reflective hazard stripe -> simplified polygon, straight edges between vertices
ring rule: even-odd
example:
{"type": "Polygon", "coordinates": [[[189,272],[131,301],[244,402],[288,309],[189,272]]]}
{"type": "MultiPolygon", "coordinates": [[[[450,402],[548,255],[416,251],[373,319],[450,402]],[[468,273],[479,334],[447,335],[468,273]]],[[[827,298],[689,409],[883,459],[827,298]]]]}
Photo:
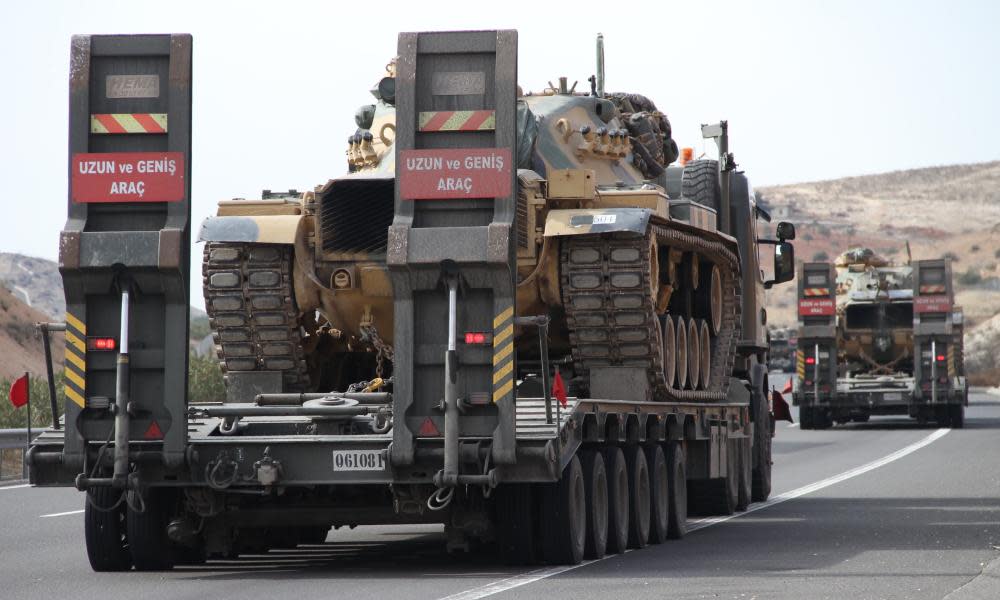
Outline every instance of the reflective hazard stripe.
{"type": "Polygon", "coordinates": [[[118,114],[91,114],[91,134],[130,134],[153,133],[167,133],[167,113],[120,113],[118,114]]]}
{"type": "Polygon", "coordinates": [[[946,289],[944,285],[921,285],[919,289],[919,294],[936,294],[945,293],[946,289]]]}
{"type": "Polygon", "coordinates": [[[513,320],[514,310],[512,306],[498,312],[493,321],[494,330],[493,343],[493,394],[492,398],[494,403],[498,402],[511,393],[514,383],[513,327],[513,320]]]}
{"type": "Polygon", "coordinates": [[[64,365],[65,381],[65,392],[67,399],[76,404],[81,408],[85,408],[86,398],[86,327],[84,321],[67,311],[65,336],[66,340],[64,365]]]}
{"type": "Polygon", "coordinates": [[[424,132],[449,131],[489,131],[495,129],[495,110],[478,110],[476,111],[427,111],[419,113],[419,131],[424,132]]]}
{"type": "Polygon", "coordinates": [[[804,288],[804,296],[808,297],[823,296],[829,296],[830,292],[829,288],[804,288]]]}

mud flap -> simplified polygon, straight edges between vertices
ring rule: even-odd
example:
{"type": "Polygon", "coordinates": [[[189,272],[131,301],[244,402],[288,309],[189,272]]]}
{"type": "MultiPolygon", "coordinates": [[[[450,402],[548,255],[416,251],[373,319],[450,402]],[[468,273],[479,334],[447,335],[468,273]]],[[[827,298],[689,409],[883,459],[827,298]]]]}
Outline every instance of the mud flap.
{"type": "Polygon", "coordinates": [[[397,112],[395,213],[388,239],[387,258],[394,295],[394,411],[396,423],[390,459],[397,465],[413,464],[415,438],[445,431],[445,356],[449,345],[447,271],[458,278],[457,312],[457,356],[458,436],[491,438],[494,464],[512,464],[515,450],[514,409],[515,353],[513,349],[515,305],[515,170],[512,163],[515,148],[517,36],[513,30],[440,33],[408,33],[400,34],[395,92],[397,112]],[[484,332],[483,343],[464,344],[464,332],[484,332]]]}
{"type": "Polygon", "coordinates": [[[116,356],[105,344],[89,348],[88,337],[118,338],[122,291],[131,291],[130,416],[128,440],[162,441],[163,462],[169,469],[182,466],[187,438],[186,418],[189,303],[190,193],[191,35],[75,36],[72,42],[70,85],[70,184],[68,220],[60,238],[60,266],[67,304],[66,405],[65,466],[81,472],[87,443],[108,440],[113,420],[109,407],[116,395],[116,356]]]}

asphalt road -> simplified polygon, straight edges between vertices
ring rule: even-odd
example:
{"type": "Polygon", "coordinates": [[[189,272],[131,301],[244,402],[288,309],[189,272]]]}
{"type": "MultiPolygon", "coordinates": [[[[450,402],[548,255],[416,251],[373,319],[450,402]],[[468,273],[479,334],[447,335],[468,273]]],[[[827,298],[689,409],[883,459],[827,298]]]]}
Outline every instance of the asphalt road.
{"type": "Polygon", "coordinates": [[[491,555],[448,556],[439,527],[364,527],[330,532],[327,543],[160,573],[95,574],[89,568],[84,549],[81,493],[65,489],[0,488],[0,598],[200,599],[224,598],[475,599],[545,598],[552,600],[594,598],[790,598],[1000,598],[1000,408],[1000,397],[974,393],[963,431],[920,427],[908,420],[884,418],[825,431],[803,431],[782,422],[775,440],[774,492],[770,501],[732,519],[693,520],[687,538],[571,568],[516,569],[498,565],[491,555]]]}

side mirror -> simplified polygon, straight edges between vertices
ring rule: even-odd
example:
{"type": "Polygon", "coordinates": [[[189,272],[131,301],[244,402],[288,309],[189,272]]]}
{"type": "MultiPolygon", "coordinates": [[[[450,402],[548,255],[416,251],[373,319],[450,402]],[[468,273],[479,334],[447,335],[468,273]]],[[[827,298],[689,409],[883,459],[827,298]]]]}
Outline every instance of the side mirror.
{"type": "MultiPolygon", "coordinates": [[[[774,284],[787,282],[793,280],[795,271],[794,250],[793,244],[782,241],[775,244],[774,249],[774,279],[770,281],[765,282],[765,288],[770,289],[774,284]]],[[[794,228],[792,233],[794,236],[794,228]]]]}
{"type": "Polygon", "coordinates": [[[782,241],[795,239],[795,228],[793,224],[789,222],[780,222],[777,226],[776,232],[778,239],[782,241]]]}

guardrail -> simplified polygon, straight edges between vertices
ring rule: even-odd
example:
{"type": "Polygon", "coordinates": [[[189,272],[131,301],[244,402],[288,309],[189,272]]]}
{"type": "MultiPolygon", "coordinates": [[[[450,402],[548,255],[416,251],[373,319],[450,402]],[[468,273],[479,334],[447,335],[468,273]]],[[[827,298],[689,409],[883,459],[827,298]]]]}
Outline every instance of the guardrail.
{"type": "MultiPolygon", "coordinates": [[[[0,429],[0,481],[15,479],[27,479],[27,471],[24,462],[24,453],[27,440],[28,429],[0,429]]],[[[43,428],[32,428],[32,437],[35,437],[42,432],[43,428]]]]}

